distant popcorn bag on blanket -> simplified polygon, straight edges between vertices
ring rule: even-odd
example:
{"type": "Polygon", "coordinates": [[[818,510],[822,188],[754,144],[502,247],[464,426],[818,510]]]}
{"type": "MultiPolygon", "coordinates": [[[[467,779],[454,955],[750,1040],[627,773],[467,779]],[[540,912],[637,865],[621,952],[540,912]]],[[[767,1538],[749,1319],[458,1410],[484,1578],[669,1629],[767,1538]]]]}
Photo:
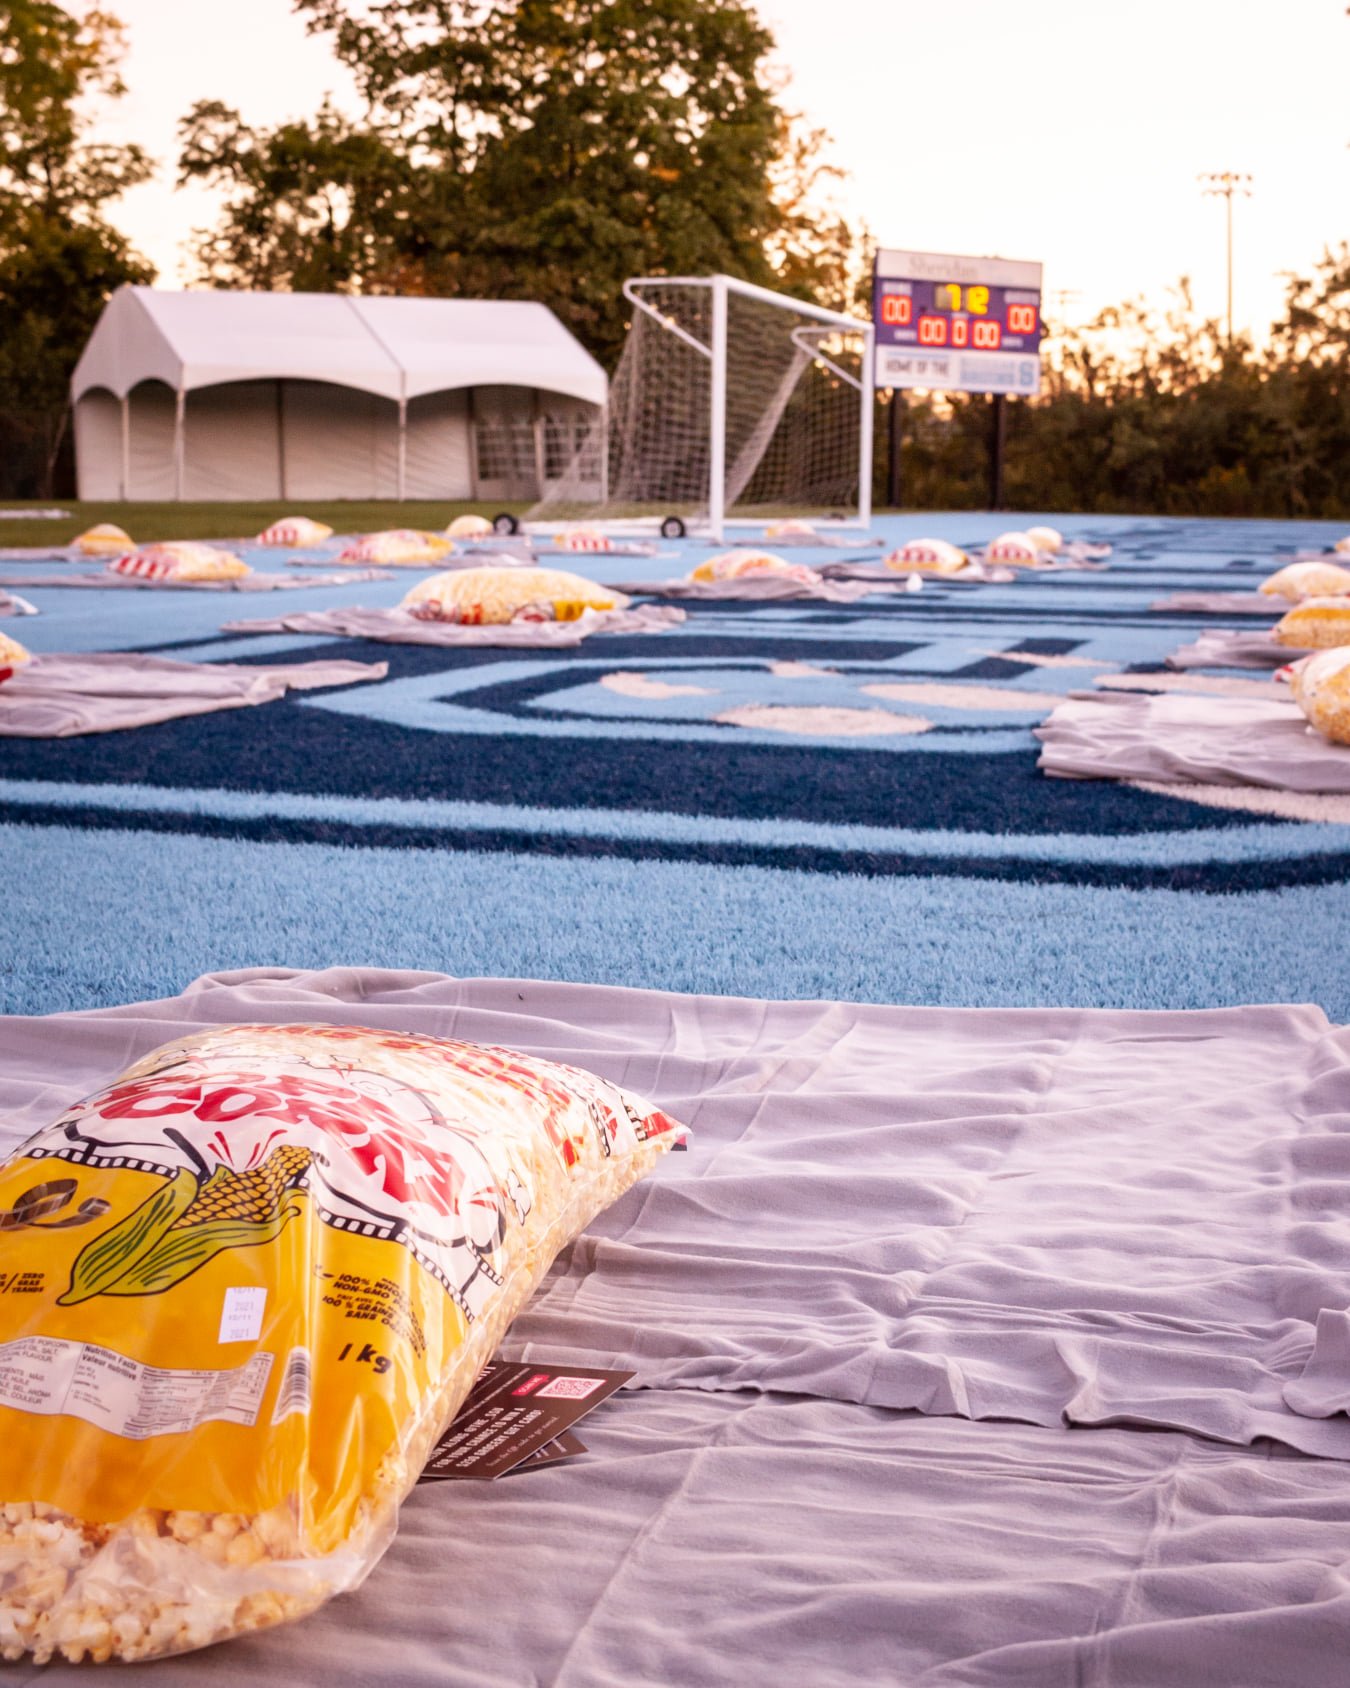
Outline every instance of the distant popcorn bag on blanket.
{"type": "Polygon", "coordinates": [[[451,521],[444,532],[452,539],[478,539],[490,537],[494,532],[493,525],[487,518],[473,514],[462,514],[451,521]]]}
{"type": "Polygon", "coordinates": [[[563,621],[579,619],[586,611],[625,609],[629,601],[625,595],[564,570],[486,566],[479,568],[448,571],[420,583],[405,595],[400,607],[419,619],[473,625],[500,625],[515,621],[563,621]]]}
{"type": "Polygon", "coordinates": [[[954,575],[970,569],[972,565],[969,556],[954,544],[940,539],[921,538],[908,541],[882,559],[885,566],[899,572],[916,571],[938,575],[954,575]]]}
{"type": "Polygon", "coordinates": [[[445,536],[421,530],[397,529],[382,531],[360,537],[344,548],[337,558],[338,562],[390,566],[423,566],[438,563],[455,551],[454,542],[445,536]]]}
{"type": "Polygon", "coordinates": [[[1035,526],[1025,530],[1026,536],[1040,553],[1056,555],[1064,549],[1065,542],[1061,531],[1049,526],[1035,526]]]}
{"type": "Polygon", "coordinates": [[[17,668],[29,662],[31,658],[29,651],[18,641],[0,632],[0,683],[9,680],[17,668]]]}
{"type": "Polygon", "coordinates": [[[1031,532],[1009,531],[992,540],[986,549],[986,560],[1013,566],[1033,566],[1041,560],[1041,550],[1031,532]]]}
{"type": "Polygon", "coordinates": [[[205,581],[243,578],[252,572],[249,566],[230,552],[198,542],[167,542],[146,546],[111,561],[108,566],[114,574],[154,581],[205,581]]]}
{"type": "Polygon", "coordinates": [[[1330,562],[1306,561],[1287,565],[1260,583],[1257,590],[1263,594],[1295,601],[1311,597],[1321,597],[1350,593],[1350,569],[1330,562]]]}
{"type": "Polygon", "coordinates": [[[555,548],[564,552],[587,553],[605,553],[615,549],[614,541],[600,530],[591,528],[582,528],[563,531],[554,535],[552,543],[555,548]]]}
{"type": "Polygon", "coordinates": [[[73,541],[72,548],[81,555],[88,557],[121,555],[133,548],[134,542],[122,528],[113,524],[106,523],[96,525],[84,531],[73,541]]]}
{"type": "Polygon", "coordinates": [[[257,537],[256,543],[263,546],[272,547],[308,548],[317,546],[332,536],[334,530],[330,526],[303,516],[293,516],[280,519],[263,530],[257,537]]]}
{"type": "Polygon", "coordinates": [[[364,1579],[394,1537],[399,1506],[475,1379],[560,1249],[658,1160],[683,1132],[667,1115],[611,1084],[572,1067],[466,1043],[333,1025],[231,1026],[184,1037],[159,1049],[27,1141],[0,1170],[7,1292],[0,1299],[0,1643],[5,1659],[142,1660],[183,1651],[299,1617],[364,1579]]]}
{"type": "Polygon", "coordinates": [[[1312,727],[1336,744],[1350,746],[1350,647],[1321,651],[1292,665],[1288,676],[1293,696],[1312,727]]]}
{"type": "Polygon", "coordinates": [[[818,586],[821,578],[818,572],[805,564],[793,563],[770,552],[750,550],[735,550],[715,555],[693,568],[687,578],[692,581],[707,582],[772,577],[795,581],[801,585],[818,586]]]}
{"type": "Polygon", "coordinates": [[[1305,599],[1297,603],[1281,617],[1272,630],[1271,636],[1276,643],[1296,648],[1317,650],[1350,645],[1350,596],[1305,599]]]}

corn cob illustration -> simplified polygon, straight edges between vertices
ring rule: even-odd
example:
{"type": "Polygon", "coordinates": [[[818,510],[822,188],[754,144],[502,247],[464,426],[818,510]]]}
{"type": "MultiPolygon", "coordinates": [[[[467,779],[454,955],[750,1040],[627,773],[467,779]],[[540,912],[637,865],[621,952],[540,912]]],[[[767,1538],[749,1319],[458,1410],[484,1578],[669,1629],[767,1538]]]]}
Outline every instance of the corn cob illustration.
{"type": "Polygon", "coordinates": [[[277,1147],[257,1168],[245,1173],[238,1173],[224,1166],[218,1166],[210,1178],[199,1186],[198,1194],[169,1228],[178,1231],[222,1221],[265,1223],[277,1212],[286,1191],[299,1182],[308,1169],[312,1156],[311,1150],[297,1143],[277,1147]]]}
{"type": "Polygon", "coordinates": [[[184,1280],[222,1250],[254,1246],[273,1240],[303,1208],[293,1191],[306,1175],[313,1154],[308,1148],[295,1144],[279,1146],[260,1166],[242,1174],[221,1165],[203,1182],[184,1169],[115,1225],[89,1243],[72,1264],[70,1288],[58,1299],[60,1305],[74,1305],[100,1294],[142,1295],[159,1293],[184,1280]]]}

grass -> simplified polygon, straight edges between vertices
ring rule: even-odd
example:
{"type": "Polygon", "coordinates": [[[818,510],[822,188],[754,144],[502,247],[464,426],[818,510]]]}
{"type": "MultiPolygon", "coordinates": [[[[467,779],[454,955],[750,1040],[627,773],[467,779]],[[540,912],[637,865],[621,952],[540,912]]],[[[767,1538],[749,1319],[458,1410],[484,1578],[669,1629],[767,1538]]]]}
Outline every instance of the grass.
{"type": "Polygon", "coordinates": [[[186,539],[239,538],[254,535],[284,514],[303,514],[332,526],[338,533],[359,533],[394,527],[441,529],[460,513],[478,513],[490,518],[506,508],[521,513],[525,505],[455,502],[339,501],[284,504],[278,500],[262,502],[139,503],[3,500],[4,510],[33,510],[34,515],[0,521],[0,546],[65,545],[94,523],[111,522],[125,529],[136,543],[186,539]],[[45,518],[35,512],[59,508],[64,513],[59,519],[45,518]]]}

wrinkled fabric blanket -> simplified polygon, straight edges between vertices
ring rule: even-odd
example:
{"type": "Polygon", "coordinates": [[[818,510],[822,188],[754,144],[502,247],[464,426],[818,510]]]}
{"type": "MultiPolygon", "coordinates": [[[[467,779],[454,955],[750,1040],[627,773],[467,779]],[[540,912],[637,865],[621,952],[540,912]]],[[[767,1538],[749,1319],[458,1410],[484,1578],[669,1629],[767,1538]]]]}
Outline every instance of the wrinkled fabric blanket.
{"type": "Polygon", "coordinates": [[[1274,669],[1308,654],[1308,649],[1278,643],[1265,631],[1258,632],[1241,629],[1218,629],[1202,631],[1194,642],[1181,647],[1166,658],[1167,667],[1175,670],[1216,667],[1232,667],[1274,669]]]}
{"type": "Polygon", "coordinates": [[[640,606],[632,610],[587,611],[574,621],[514,622],[501,625],[471,625],[421,620],[402,610],[354,608],[303,612],[271,619],[233,621],[222,624],[222,632],[251,634],[286,632],[347,637],[413,645],[553,648],[575,646],[594,634],[641,634],[662,632],[684,620],[684,612],[664,606],[640,606]]]}
{"type": "Polygon", "coordinates": [[[383,568],[364,568],[324,574],[292,575],[260,573],[229,580],[157,580],[118,575],[107,571],[88,572],[80,574],[0,576],[0,587],[52,588],[230,591],[247,593],[341,585],[392,578],[390,571],[383,568]]]}
{"type": "Polygon", "coordinates": [[[809,583],[780,575],[768,574],[716,581],[695,581],[682,578],[618,584],[610,588],[626,594],[709,601],[820,601],[851,604],[871,594],[904,592],[907,584],[888,570],[883,577],[839,578],[822,570],[819,582],[809,583]]]}
{"type": "Polygon", "coordinates": [[[1011,583],[1017,576],[1012,569],[973,562],[957,575],[938,575],[920,568],[893,568],[882,563],[865,561],[848,561],[823,564],[820,571],[825,578],[836,581],[863,581],[884,583],[907,582],[913,580],[938,586],[984,583],[1011,583]]]}
{"type": "Polygon", "coordinates": [[[1213,592],[1183,592],[1155,601],[1148,606],[1154,612],[1260,615],[1274,621],[1289,606],[1287,602],[1255,591],[1243,593],[1213,592]]]}
{"type": "Polygon", "coordinates": [[[1295,703],[1242,697],[1210,696],[1181,692],[1158,695],[1104,692],[1071,694],[1034,733],[1043,746],[1037,765],[1047,774],[1062,777],[1253,786],[1307,793],[1350,793],[1350,748],[1333,744],[1311,729],[1295,703]]]}
{"type": "Polygon", "coordinates": [[[136,728],[181,717],[270,702],[291,690],[307,690],[384,679],[388,666],[339,660],[268,666],[187,663],[138,654],[98,653],[74,655],[36,655],[0,687],[0,737],[55,738],[136,728]]]}
{"type": "MultiPolygon", "coordinates": [[[[690,1153],[671,1156],[567,1250],[506,1341],[507,1355],[634,1368],[637,1382],[585,1422],[581,1461],[488,1484],[435,1484],[409,1498],[394,1545],[363,1587],[295,1626],[155,1665],[165,1686],[292,1680],[332,1685],[679,1683],[967,1688],[1343,1688],[1350,1623],[1345,1518],[1350,1507],[1350,1353],[1347,1349],[1350,1035],[1309,1006],[1147,1013],[1064,1010],[947,1010],[701,998],[600,987],[337,968],[313,975],[266,969],[205,977],[175,999],[83,1014],[0,1020],[0,1116],[7,1148],[170,1035],[237,1020],[368,1024],[492,1043],[578,1064],[652,1098],[691,1125],[690,1153]]],[[[83,1684],[87,1670],[53,1665],[43,1683],[83,1684]]]]}

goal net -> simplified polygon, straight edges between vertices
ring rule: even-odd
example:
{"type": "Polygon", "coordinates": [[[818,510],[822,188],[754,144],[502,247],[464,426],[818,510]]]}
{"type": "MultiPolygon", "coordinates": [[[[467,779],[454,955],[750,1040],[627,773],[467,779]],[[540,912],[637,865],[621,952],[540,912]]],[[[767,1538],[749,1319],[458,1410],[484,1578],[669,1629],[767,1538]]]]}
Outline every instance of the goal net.
{"type": "Polygon", "coordinates": [[[530,518],[679,516],[708,523],[719,537],[725,519],[822,513],[869,520],[871,439],[870,324],[721,276],[702,279],[642,279],[625,284],[634,315],[604,413],[597,417],[534,509],[530,518]]]}

